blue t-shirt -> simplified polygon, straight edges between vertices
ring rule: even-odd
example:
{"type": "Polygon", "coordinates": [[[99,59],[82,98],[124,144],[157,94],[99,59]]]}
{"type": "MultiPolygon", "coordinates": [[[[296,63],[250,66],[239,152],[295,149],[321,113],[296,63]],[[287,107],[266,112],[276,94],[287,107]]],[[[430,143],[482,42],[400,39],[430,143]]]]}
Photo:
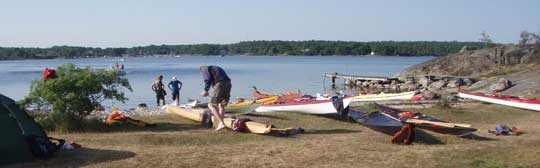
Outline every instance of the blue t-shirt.
{"type": "Polygon", "coordinates": [[[168,85],[170,87],[171,87],[174,92],[180,91],[180,90],[182,86],[182,82],[181,82],[178,80],[173,80],[175,81],[170,81],[168,85]]]}

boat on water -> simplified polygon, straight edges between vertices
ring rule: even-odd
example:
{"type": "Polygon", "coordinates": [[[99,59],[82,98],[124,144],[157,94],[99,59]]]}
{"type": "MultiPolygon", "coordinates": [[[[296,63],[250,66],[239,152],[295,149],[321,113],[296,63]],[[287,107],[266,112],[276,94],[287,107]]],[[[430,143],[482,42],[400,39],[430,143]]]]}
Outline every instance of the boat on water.
{"type": "Polygon", "coordinates": [[[414,97],[415,93],[414,91],[409,91],[411,92],[393,93],[384,93],[384,92],[376,94],[367,94],[363,95],[355,96],[352,98],[352,102],[359,102],[376,101],[380,101],[399,100],[410,100],[414,97]]]}
{"type": "Polygon", "coordinates": [[[302,99],[298,100],[291,100],[284,102],[279,102],[272,104],[263,105],[254,110],[257,112],[296,112],[314,114],[324,114],[337,113],[341,110],[347,108],[351,101],[352,97],[348,97],[338,98],[337,97],[327,100],[302,99]]]}
{"type": "Polygon", "coordinates": [[[512,96],[506,95],[492,95],[480,93],[474,93],[461,90],[458,91],[458,96],[462,98],[472,99],[475,100],[491,103],[509,106],[525,109],[537,111],[540,111],[540,100],[534,99],[529,99],[512,96]]]}
{"type": "Polygon", "coordinates": [[[291,100],[304,98],[302,97],[304,96],[299,90],[295,93],[289,92],[281,94],[276,94],[263,92],[256,89],[258,88],[254,87],[253,86],[253,90],[252,94],[255,99],[262,99],[270,97],[277,96],[279,97],[278,101],[286,101],[291,100]]]}
{"type": "MultiPolygon", "coordinates": [[[[167,105],[164,107],[166,112],[178,115],[189,119],[198,122],[202,122],[204,117],[204,114],[210,112],[206,109],[196,108],[189,109],[191,108],[185,108],[172,105],[167,105]]],[[[271,124],[264,124],[251,121],[247,121],[246,123],[245,121],[246,131],[250,133],[261,134],[268,134],[273,131],[271,130],[273,129],[271,124]]],[[[236,119],[233,118],[228,117],[224,118],[224,120],[226,127],[231,128],[232,128],[234,120],[236,119]]]]}

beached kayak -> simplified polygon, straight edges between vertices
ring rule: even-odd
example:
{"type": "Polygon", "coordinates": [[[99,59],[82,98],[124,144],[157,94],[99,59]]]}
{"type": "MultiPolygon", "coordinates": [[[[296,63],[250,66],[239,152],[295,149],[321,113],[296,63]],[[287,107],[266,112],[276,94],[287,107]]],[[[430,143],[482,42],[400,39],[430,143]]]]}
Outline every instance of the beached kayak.
{"type": "Polygon", "coordinates": [[[350,118],[364,126],[369,128],[392,136],[401,129],[404,125],[402,121],[388,115],[386,115],[378,111],[372,112],[356,110],[349,110],[348,114],[350,118]]]}
{"type": "MultiPolygon", "coordinates": [[[[313,114],[322,114],[337,113],[339,108],[334,105],[338,104],[332,100],[321,100],[304,99],[300,100],[290,100],[290,101],[274,103],[274,104],[263,105],[254,110],[257,112],[297,112],[313,114]]],[[[343,108],[347,108],[351,101],[352,97],[346,97],[342,99],[337,99],[342,101],[343,108]]]]}
{"type": "MultiPolygon", "coordinates": [[[[171,105],[166,105],[165,109],[167,113],[172,113],[198,122],[202,122],[204,113],[211,113],[206,109],[192,109],[179,107],[171,105]]],[[[251,133],[260,134],[267,134],[271,132],[272,130],[272,125],[270,124],[263,124],[251,121],[247,121],[246,123],[245,121],[247,131],[251,133]]],[[[236,119],[232,118],[225,118],[224,120],[226,127],[231,128],[232,128],[233,121],[236,119]]]]}
{"type": "Polygon", "coordinates": [[[398,100],[411,100],[416,92],[412,91],[411,92],[393,93],[387,93],[371,94],[361,95],[353,97],[352,102],[356,102],[373,101],[379,101],[398,100]]]}
{"type": "Polygon", "coordinates": [[[277,96],[279,97],[278,101],[286,101],[291,100],[300,99],[304,96],[303,95],[300,91],[298,91],[295,93],[290,92],[281,94],[275,94],[262,92],[257,90],[256,87],[253,87],[254,89],[252,93],[253,97],[256,99],[261,99],[277,96]]]}
{"type": "Polygon", "coordinates": [[[477,129],[471,127],[470,125],[466,124],[452,123],[448,122],[429,116],[423,115],[423,114],[411,111],[406,111],[400,110],[377,104],[379,111],[384,115],[389,117],[393,119],[402,121],[402,123],[410,123],[414,124],[418,128],[419,128],[439,133],[444,134],[459,135],[463,135],[471,133],[477,130],[477,129]]]}
{"type": "Polygon", "coordinates": [[[261,106],[261,104],[250,102],[251,103],[247,104],[242,103],[242,105],[236,104],[230,104],[225,108],[225,112],[228,113],[239,113],[237,114],[245,113],[249,113],[253,111],[257,108],[261,106]]]}
{"type": "Polygon", "coordinates": [[[505,95],[490,95],[481,93],[477,93],[467,92],[461,90],[457,92],[459,97],[471,99],[485,102],[503,105],[515,107],[525,109],[531,110],[540,111],[540,100],[534,99],[528,99],[505,95]]]}

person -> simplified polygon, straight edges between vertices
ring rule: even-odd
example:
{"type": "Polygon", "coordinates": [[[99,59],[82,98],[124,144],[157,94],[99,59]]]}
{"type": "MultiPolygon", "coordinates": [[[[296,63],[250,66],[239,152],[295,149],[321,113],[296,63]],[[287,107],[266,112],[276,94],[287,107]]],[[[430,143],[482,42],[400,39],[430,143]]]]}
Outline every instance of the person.
{"type": "Polygon", "coordinates": [[[216,129],[218,131],[225,128],[225,124],[223,120],[224,119],[225,107],[228,103],[230,98],[231,86],[232,88],[231,80],[223,69],[217,66],[201,66],[200,71],[204,81],[205,85],[204,89],[200,95],[204,97],[209,96],[210,87],[212,87],[212,92],[211,96],[210,103],[208,103],[208,107],[212,113],[217,119],[219,123],[216,129]]]}
{"type": "Polygon", "coordinates": [[[171,81],[168,83],[168,87],[172,93],[172,99],[177,107],[180,103],[180,99],[179,97],[180,91],[181,89],[183,84],[175,77],[177,76],[173,76],[171,81]]]}
{"type": "Polygon", "coordinates": [[[166,93],[163,82],[162,83],[163,76],[161,75],[160,74],[152,84],[152,89],[155,93],[156,94],[156,98],[157,106],[159,106],[160,102],[161,99],[163,103],[164,106],[165,104],[165,97],[166,93]]]}

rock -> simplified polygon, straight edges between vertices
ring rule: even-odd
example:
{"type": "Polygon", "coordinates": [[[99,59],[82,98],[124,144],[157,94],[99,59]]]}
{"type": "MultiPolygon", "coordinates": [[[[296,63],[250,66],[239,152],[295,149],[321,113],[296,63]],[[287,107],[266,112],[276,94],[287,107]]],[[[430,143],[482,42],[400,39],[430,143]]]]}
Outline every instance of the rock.
{"type": "Polygon", "coordinates": [[[499,45],[498,46],[485,48],[472,51],[462,52],[436,58],[411,67],[393,76],[400,78],[404,78],[409,76],[430,75],[455,76],[468,76],[477,77],[487,72],[498,70],[502,66],[510,66],[540,63],[540,58],[538,55],[538,50],[533,46],[499,45]]]}
{"type": "Polygon", "coordinates": [[[447,100],[453,102],[459,101],[458,100],[458,96],[454,94],[452,95],[450,95],[446,97],[447,100]]]}
{"type": "Polygon", "coordinates": [[[422,87],[427,88],[432,82],[432,80],[430,78],[426,77],[422,77],[420,78],[418,83],[420,83],[422,87]]]}
{"type": "Polygon", "coordinates": [[[459,87],[465,85],[465,83],[463,79],[459,78],[456,79],[452,80],[451,80],[448,82],[447,87],[456,88],[454,87],[459,87]]]}
{"type": "Polygon", "coordinates": [[[363,82],[362,83],[362,87],[369,87],[369,82],[365,81],[363,82]]]}
{"type": "Polygon", "coordinates": [[[425,91],[422,93],[422,97],[426,100],[432,100],[436,98],[436,94],[434,92],[427,90],[428,91],[425,91]]]}
{"type": "Polygon", "coordinates": [[[469,86],[468,89],[476,90],[477,89],[482,88],[487,86],[489,82],[485,80],[481,80],[481,81],[476,82],[469,86]]]}
{"type": "Polygon", "coordinates": [[[512,86],[512,82],[511,81],[504,78],[500,78],[497,82],[490,87],[490,90],[493,92],[500,92],[505,90],[512,86]]]}
{"type": "Polygon", "coordinates": [[[470,86],[476,82],[474,80],[469,78],[464,78],[466,79],[463,79],[464,84],[462,85],[465,86],[470,86]]]}
{"type": "Polygon", "coordinates": [[[446,86],[447,84],[447,82],[443,80],[439,80],[439,81],[434,82],[430,85],[429,86],[428,88],[431,90],[439,90],[446,86]]]}

